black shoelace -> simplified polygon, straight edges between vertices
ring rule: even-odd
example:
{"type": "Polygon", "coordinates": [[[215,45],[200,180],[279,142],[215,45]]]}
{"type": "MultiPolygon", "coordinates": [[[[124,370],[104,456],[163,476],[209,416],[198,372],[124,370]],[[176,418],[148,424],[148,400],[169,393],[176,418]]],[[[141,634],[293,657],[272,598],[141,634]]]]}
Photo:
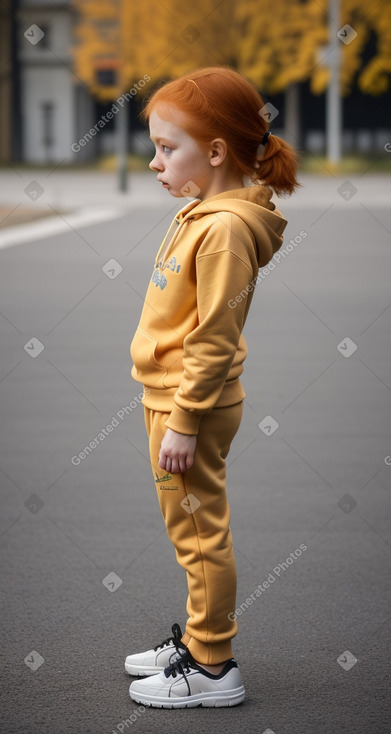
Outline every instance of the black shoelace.
{"type": "Polygon", "coordinates": [[[175,645],[176,649],[178,649],[178,644],[181,640],[182,634],[179,624],[174,623],[172,627],[172,636],[163,641],[162,643],[153,648],[155,652],[160,648],[173,644],[175,645]]]}
{"type": "Polygon", "coordinates": [[[172,663],[163,671],[166,678],[171,677],[176,678],[178,674],[184,677],[187,687],[189,697],[191,694],[190,686],[185,673],[190,673],[192,669],[199,669],[189,650],[180,642],[178,646],[179,650],[183,650],[182,657],[172,663]]]}

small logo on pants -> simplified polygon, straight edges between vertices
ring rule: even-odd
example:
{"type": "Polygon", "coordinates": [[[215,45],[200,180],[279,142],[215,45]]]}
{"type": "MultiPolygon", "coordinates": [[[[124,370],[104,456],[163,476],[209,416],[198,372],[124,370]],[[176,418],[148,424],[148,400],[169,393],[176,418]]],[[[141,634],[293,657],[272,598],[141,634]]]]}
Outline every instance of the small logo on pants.
{"type": "Polygon", "coordinates": [[[158,483],[164,482],[168,481],[172,479],[172,474],[168,473],[161,477],[158,476],[157,472],[155,472],[156,477],[155,482],[158,483]]]}

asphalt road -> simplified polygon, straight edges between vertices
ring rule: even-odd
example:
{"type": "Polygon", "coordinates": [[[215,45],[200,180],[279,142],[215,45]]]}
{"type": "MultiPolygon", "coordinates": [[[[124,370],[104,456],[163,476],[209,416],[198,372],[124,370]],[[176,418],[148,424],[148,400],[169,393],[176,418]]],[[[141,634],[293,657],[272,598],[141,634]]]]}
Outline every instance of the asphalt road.
{"type": "Polygon", "coordinates": [[[286,207],[289,220],[284,247],[295,242],[259,283],[245,331],[249,347],[243,381],[247,394],[242,425],[229,454],[229,493],[238,571],[239,630],[234,649],[246,686],[247,700],[234,709],[144,710],[130,700],[123,662],[126,654],[156,645],[170,633],[172,622],[185,623],[186,585],[163,525],[148,462],[146,437],[139,399],[140,386],[130,378],[129,344],[136,326],[155,253],[178,202],[152,203],[150,209],[134,207],[116,218],[65,231],[1,250],[0,300],[1,504],[2,733],[7,734],[108,734],[131,731],[151,734],[255,732],[261,734],[389,734],[391,728],[390,696],[390,478],[391,474],[390,275],[391,210],[360,199],[360,186],[353,199],[342,201],[335,182],[335,205],[324,200],[320,181],[318,199],[286,207]],[[88,455],[82,450],[102,434],[88,455]],[[261,586],[262,594],[254,600],[250,595],[261,586]]]}

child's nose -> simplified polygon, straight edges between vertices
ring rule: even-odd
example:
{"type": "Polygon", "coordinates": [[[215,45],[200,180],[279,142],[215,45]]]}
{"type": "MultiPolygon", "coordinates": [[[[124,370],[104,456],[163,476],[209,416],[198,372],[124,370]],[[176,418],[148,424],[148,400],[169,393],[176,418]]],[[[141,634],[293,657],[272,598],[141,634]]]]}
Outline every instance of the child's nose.
{"type": "Polygon", "coordinates": [[[163,167],[156,153],[154,157],[149,164],[149,168],[152,170],[156,170],[159,171],[163,170],[163,167]]]}

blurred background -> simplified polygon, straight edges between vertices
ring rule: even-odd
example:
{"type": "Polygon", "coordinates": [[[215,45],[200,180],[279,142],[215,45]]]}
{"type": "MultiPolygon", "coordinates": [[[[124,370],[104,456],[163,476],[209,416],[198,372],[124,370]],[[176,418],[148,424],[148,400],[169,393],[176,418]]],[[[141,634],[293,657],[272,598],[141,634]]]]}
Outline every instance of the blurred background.
{"type": "Polygon", "coordinates": [[[270,120],[272,129],[302,151],[302,171],[360,171],[368,160],[376,171],[391,170],[390,141],[391,3],[387,0],[370,3],[358,0],[201,0],[191,4],[176,0],[143,0],[142,4],[131,0],[3,0],[1,4],[0,151],[3,166],[14,163],[37,166],[96,167],[105,170],[119,169],[119,187],[126,189],[124,170],[145,170],[150,150],[149,138],[138,117],[143,98],[159,83],[199,66],[222,64],[233,66],[253,81],[273,110],[270,120]]]}

